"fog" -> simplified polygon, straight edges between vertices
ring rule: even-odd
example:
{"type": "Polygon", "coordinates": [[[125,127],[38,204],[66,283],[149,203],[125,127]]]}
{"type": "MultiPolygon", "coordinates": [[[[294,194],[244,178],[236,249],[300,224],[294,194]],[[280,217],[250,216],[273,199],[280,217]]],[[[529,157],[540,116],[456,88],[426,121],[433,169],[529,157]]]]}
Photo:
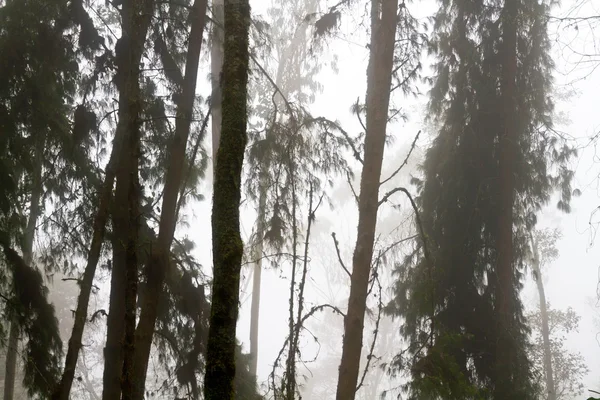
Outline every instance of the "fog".
{"type": "MultiPolygon", "coordinates": [[[[554,132],[579,151],[571,166],[575,172],[572,184],[581,194],[572,200],[570,214],[557,210],[558,194],[554,194],[538,215],[536,229],[559,229],[562,237],[556,242],[557,256],[541,269],[546,298],[554,311],[571,309],[581,317],[577,329],[564,334],[567,351],[582,355],[588,370],[583,379],[583,391],[575,397],[566,393],[564,399],[588,399],[594,390],[600,391],[600,239],[600,160],[597,153],[600,139],[599,91],[600,87],[600,60],[592,54],[600,54],[600,29],[597,21],[572,23],[573,18],[600,15],[600,1],[566,0],[553,9],[548,28],[552,46],[554,89],[550,95],[556,107],[554,132]]],[[[310,224],[309,199],[303,199],[299,206],[299,252],[307,251],[307,272],[304,293],[304,315],[311,314],[300,330],[297,369],[300,398],[307,400],[335,400],[344,331],[343,317],[332,310],[336,308],[345,312],[348,304],[352,258],[357,239],[358,209],[354,196],[359,192],[361,163],[349,156],[347,161],[354,177],[336,177],[326,189],[326,197],[311,199],[320,204],[310,224]],[[309,225],[312,229],[308,238],[306,230],[309,225]]],[[[388,373],[387,366],[409,345],[400,333],[402,318],[393,318],[378,311],[393,299],[394,268],[411,250],[410,245],[419,234],[411,203],[402,192],[393,194],[378,211],[374,253],[383,257],[377,267],[378,279],[368,297],[359,380],[358,400],[372,400],[387,391],[392,398],[406,395],[399,388],[410,380],[410,371],[394,374],[388,373]]],[[[308,109],[313,116],[325,117],[355,136],[364,130],[352,107],[360,99],[364,101],[367,85],[366,74],[369,58],[368,6],[353,5],[341,19],[338,28],[312,56],[322,66],[315,77],[320,87],[308,109]]],[[[385,149],[381,179],[380,197],[397,187],[404,187],[415,197],[418,191],[412,181],[412,177],[422,177],[422,163],[439,130],[439,126],[427,118],[430,84],[423,78],[415,83],[415,94],[393,93],[389,109],[396,108],[402,116],[387,125],[388,144],[385,149]]],[[[272,383],[283,375],[289,329],[291,262],[284,257],[264,257],[260,299],[257,383],[261,394],[272,399],[272,383]]],[[[110,290],[110,270],[99,267],[94,282],[98,289],[93,294],[87,315],[95,320],[86,325],[83,350],[70,398],[100,399],[102,390],[103,350],[110,290]]],[[[201,275],[210,281],[213,265],[211,221],[213,176],[213,160],[209,160],[205,177],[198,185],[202,200],[193,200],[184,205],[176,233],[177,238],[187,237],[196,244],[191,253],[201,266],[201,275]]],[[[250,351],[251,304],[254,261],[248,249],[258,219],[256,202],[242,191],[240,231],[246,247],[242,266],[237,337],[245,353],[250,351]]],[[[69,274],[56,273],[49,283],[51,300],[59,312],[61,338],[66,348],[71,332],[79,287],[69,274]]],[[[167,382],[158,350],[153,348],[146,386],[148,392],[160,392],[167,382]]],[[[529,266],[526,271],[521,297],[527,314],[539,310],[538,287],[529,266]]],[[[206,99],[211,92],[209,51],[202,51],[196,94],[206,99]]],[[[439,9],[438,2],[428,0],[406,4],[420,23],[431,25],[429,18],[439,9]]],[[[251,0],[252,16],[269,21],[268,9],[278,1],[251,0]]],[[[421,56],[422,77],[433,75],[434,54],[421,56]]],[[[265,51],[271,74],[277,71],[276,51],[265,51]]],[[[316,11],[325,12],[337,2],[315,2],[316,11]]],[[[70,260],[82,271],[86,261],[80,253],[70,260]]],[[[202,146],[209,155],[213,144],[208,134],[202,146]]],[[[41,234],[36,246],[41,249],[49,239],[41,234]]],[[[14,398],[28,398],[21,387],[14,398]]],[[[169,398],[166,390],[153,398],[169,398]]],[[[243,172],[247,175],[252,167],[246,164],[243,172]]],[[[105,256],[101,262],[105,268],[108,260],[105,256]]],[[[252,70],[255,78],[258,73],[255,65],[252,70]]]]}

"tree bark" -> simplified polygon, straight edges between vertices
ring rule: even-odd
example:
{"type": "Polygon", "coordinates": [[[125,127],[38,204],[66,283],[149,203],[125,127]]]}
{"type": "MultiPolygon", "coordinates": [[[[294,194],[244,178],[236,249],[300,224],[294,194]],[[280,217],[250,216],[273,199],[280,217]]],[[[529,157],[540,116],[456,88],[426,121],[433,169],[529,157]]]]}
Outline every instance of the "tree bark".
{"type": "Polygon", "coordinates": [[[212,229],[213,251],[213,275],[211,312],[207,346],[206,369],[204,384],[205,400],[222,400],[233,399],[234,389],[236,341],[236,326],[238,314],[240,270],[243,253],[243,244],[240,232],[240,218],[241,178],[245,148],[247,141],[247,89],[248,81],[250,6],[248,0],[225,0],[224,7],[225,35],[223,71],[222,76],[222,127],[217,158],[213,195],[212,229]]]}
{"type": "Polygon", "coordinates": [[[503,39],[503,59],[501,88],[504,118],[504,126],[499,138],[499,201],[497,251],[498,256],[497,267],[496,313],[498,320],[497,332],[498,336],[496,347],[496,366],[495,399],[501,400],[511,398],[512,362],[515,355],[514,345],[511,335],[514,328],[513,301],[514,284],[513,279],[514,274],[513,265],[513,212],[515,185],[515,162],[518,143],[516,97],[517,50],[517,24],[518,0],[505,0],[504,8],[502,13],[503,39]]]}
{"type": "Polygon", "coordinates": [[[339,371],[336,400],[354,400],[356,392],[362,346],[366,302],[373,250],[378,208],[380,179],[385,143],[392,74],[394,48],[398,17],[398,0],[373,0],[371,7],[371,34],[370,57],[367,76],[366,123],[365,149],[358,208],[359,216],[356,244],[353,259],[353,267],[347,313],[344,322],[344,333],[342,355],[339,371]]]}
{"type": "MultiPolygon", "coordinates": [[[[24,262],[30,266],[33,258],[33,244],[35,239],[36,227],[41,211],[40,202],[42,194],[42,164],[41,159],[44,148],[44,144],[38,144],[36,157],[35,168],[32,175],[32,184],[29,215],[22,248],[24,262]]],[[[4,395],[4,400],[12,400],[14,397],[14,392],[16,377],[16,371],[20,329],[18,324],[14,318],[10,327],[6,360],[6,365],[4,395]]]]}
{"type": "Polygon", "coordinates": [[[554,379],[552,359],[552,352],[550,347],[549,330],[549,325],[545,292],[542,276],[540,261],[541,260],[537,243],[530,231],[530,237],[532,249],[534,257],[532,264],[533,270],[536,276],[535,278],[538,291],[540,305],[541,327],[543,341],[544,355],[544,368],[547,391],[547,400],[557,400],[556,389],[554,379]]]}
{"type": "Polygon", "coordinates": [[[115,400],[121,398],[122,376],[125,355],[131,363],[132,340],[131,333],[131,318],[135,324],[135,300],[137,281],[137,254],[138,214],[137,207],[130,204],[133,199],[137,177],[139,130],[139,116],[141,108],[140,87],[140,63],[152,14],[153,0],[129,0],[124,2],[122,7],[123,33],[115,48],[117,69],[115,80],[119,94],[119,119],[116,136],[123,136],[116,171],[115,205],[113,215],[113,227],[114,233],[112,242],[113,256],[109,313],[107,320],[107,336],[105,348],[105,362],[103,378],[103,400],[115,400]],[[133,311],[128,307],[132,297],[134,304],[133,311]],[[127,326],[129,335],[125,335],[127,326]]]}
{"type": "Polygon", "coordinates": [[[14,396],[14,391],[16,376],[16,369],[19,338],[19,327],[14,318],[10,326],[6,358],[4,388],[4,400],[13,400],[14,396]]]}
{"type": "Polygon", "coordinates": [[[186,157],[185,152],[189,135],[194,105],[200,53],[206,16],[207,0],[195,0],[193,7],[190,14],[191,24],[181,101],[177,104],[177,115],[175,133],[169,149],[169,159],[166,177],[157,242],[153,247],[147,275],[147,291],[155,295],[145,296],[144,302],[141,306],[140,319],[135,334],[135,345],[134,366],[132,378],[133,385],[130,391],[124,393],[124,397],[138,400],[142,400],[144,396],[145,382],[156,320],[165,277],[170,264],[170,250],[176,228],[178,195],[183,179],[184,162],[186,157]]]}

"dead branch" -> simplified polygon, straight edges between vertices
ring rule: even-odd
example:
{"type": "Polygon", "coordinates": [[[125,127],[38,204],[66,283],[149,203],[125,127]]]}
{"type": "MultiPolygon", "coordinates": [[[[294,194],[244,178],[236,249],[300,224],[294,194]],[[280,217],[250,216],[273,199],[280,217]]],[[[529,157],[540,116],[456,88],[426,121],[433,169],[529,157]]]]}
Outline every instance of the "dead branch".
{"type": "Polygon", "coordinates": [[[421,130],[419,130],[416,135],[412,143],[408,153],[402,164],[400,165],[398,169],[397,169],[386,179],[379,184],[382,185],[386,183],[392,179],[401,171],[403,167],[407,165],[409,159],[416,146],[416,143],[421,133],[421,130]]]}
{"type": "Polygon", "coordinates": [[[335,232],[332,232],[331,236],[332,236],[334,243],[339,262],[341,266],[350,278],[351,278],[351,274],[345,265],[342,259],[339,247],[339,243],[337,240],[335,232]]]}

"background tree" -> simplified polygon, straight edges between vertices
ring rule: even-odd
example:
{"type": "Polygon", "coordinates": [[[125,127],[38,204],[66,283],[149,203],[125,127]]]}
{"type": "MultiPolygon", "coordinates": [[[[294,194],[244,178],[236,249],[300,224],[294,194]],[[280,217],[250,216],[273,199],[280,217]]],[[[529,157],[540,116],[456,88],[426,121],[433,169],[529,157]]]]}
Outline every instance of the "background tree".
{"type": "MultiPolygon", "coordinates": [[[[569,308],[565,311],[552,309],[548,303],[546,308],[549,328],[548,336],[553,372],[554,393],[557,400],[570,399],[583,394],[586,390],[583,380],[589,371],[584,358],[580,353],[569,350],[566,345],[567,335],[578,331],[578,326],[581,317],[575,313],[573,309],[569,308]]],[[[541,311],[536,311],[527,316],[532,328],[532,347],[530,351],[530,355],[532,362],[542,378],[540,383],[545,393],[549,393],[552,389],[548,388],[548,380],[545,371],[545,353],[547,344],[544,338],[541,311]]],[[[551,398],[549,396],[543,398],[551,398]]]]}

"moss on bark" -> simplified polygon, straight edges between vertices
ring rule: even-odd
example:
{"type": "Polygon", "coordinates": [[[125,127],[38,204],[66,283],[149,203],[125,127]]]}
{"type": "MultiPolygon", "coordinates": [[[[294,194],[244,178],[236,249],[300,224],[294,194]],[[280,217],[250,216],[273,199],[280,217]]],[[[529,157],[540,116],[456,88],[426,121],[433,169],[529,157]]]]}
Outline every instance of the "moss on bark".
{"type": "Polygon", "coordinates": [[[216,163],[213,198],[212,228],[213,250],[213,271],[212,302],[207,350],[207,359],[204,391],[206,400],[219,400],[234,399],[235,360],[236,346],[236,327],[238,312],[240,272],[243,252],[243,246],[239,226],[239,209],[241,193],[241,177],[244,154],[247,138],[247,112],[246,108],[249,58],[248,37],[250,18],[250,8],[248,0],[226,0],[224,4],[225,29],[224,42],[224,59],[222,75],[222,128],[216,163]]]}

